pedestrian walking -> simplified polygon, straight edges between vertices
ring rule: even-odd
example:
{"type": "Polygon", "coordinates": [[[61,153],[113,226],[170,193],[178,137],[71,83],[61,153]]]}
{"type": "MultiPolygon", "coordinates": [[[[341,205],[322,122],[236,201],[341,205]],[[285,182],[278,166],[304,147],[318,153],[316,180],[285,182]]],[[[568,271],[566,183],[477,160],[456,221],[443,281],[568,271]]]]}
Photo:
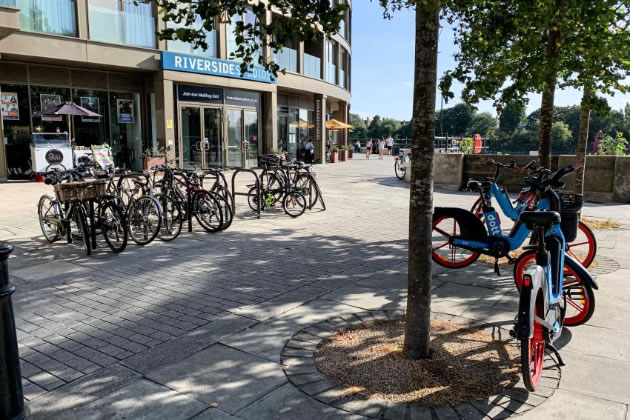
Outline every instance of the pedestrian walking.
{"type": "Polygon", "coordinates": [[[306,143],[304,147],[305,151],[305,157],[306,163],[311,163],[313,162],[314,152],[314,146],[313,142],[310,138],[307,143],[306,143]]]}
{"type": "Polygon", "coordinates": [[[378,150],[379,160],[382,160],[383,158],[386,141],[385,140],[382,136],[378,143],[378,150]]]}
{"type": "Polygon", "coordinates": [[[386,140],[386,146],[388,151],[388,155],[391,156],[392,156],[392,150],[394,142],[394,140],[390,134],[386,140]]]}
{"type": "Polygon", "coordinates": [[[367,140],[366,147],[366,157],[369,161],[371,155],[374,144],[371,138],[367,140]]]}

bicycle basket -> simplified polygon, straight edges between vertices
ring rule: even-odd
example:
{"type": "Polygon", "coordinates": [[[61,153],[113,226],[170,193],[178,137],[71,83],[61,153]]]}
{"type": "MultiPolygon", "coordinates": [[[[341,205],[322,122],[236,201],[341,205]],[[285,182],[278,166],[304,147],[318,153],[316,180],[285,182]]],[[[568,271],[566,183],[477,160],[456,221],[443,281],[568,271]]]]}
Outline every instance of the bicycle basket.
{"type": "Polygon", "coordinates": [[[104,196],[106,192],[106,185],[107,181],[103,180],[96,180],[94,181],[86,181],[67,183],[58,184],[54,186],[55,193],[58,201],[65,202],[85,200],[89,200],[104,196]]]}
{"type": "Polygon", "coordinates": [[[567,243],[575,240],[577,236],[577,232],[581,209],[583,204],[583,196],[579,194],[569,193],[559,193],[560,202],[561,227],[567,243]]]}

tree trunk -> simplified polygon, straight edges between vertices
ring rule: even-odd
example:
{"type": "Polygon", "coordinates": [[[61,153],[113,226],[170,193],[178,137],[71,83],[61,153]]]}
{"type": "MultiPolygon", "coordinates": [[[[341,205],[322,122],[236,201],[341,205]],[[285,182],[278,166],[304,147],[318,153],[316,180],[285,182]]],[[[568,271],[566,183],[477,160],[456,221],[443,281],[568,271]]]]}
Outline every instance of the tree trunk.
{"type": "Polygon", "coordinates": [[[587,98],[590,96],[591,92],[590,88],[585,87],[582,100],[580,114],[580,121],[576,152],[576,162],[583,165],[575,171],[575,186],[574,191],[578,194],[583,194],[585,163],[586,152],[588,140],[588,136],[590,115],[587,98]]]}
{"type": "MultiPolygon", "coordinates": [[[[538,159],[539,165],[551,169],[551,152],[552,131],[554,104],[554,97],[557,79],[557,63],[559,56],[559,52],[560,32],[557,24],[556,19],[551,19],[549,26],[549,31],[546,58],[548,69],[545,78],[545,88],[542,94],[542,99],[540,115],[539,142],[538,159]]],[[[561,12],[562,0],[556,0],[555,9],[561,12]]]]}
{"type": "Polygon", "coordinates": [[[409,223],[408,274],[408,294],[404,350],[405,357],[415,359],[430,357],[431,254],[431,243],[433,200],[433,167],[436,89],[437,83],[437,53],[440,5],[438,1],[416,2],[415,66],[413,115],[412,126],[412,148],[409,223]]]}

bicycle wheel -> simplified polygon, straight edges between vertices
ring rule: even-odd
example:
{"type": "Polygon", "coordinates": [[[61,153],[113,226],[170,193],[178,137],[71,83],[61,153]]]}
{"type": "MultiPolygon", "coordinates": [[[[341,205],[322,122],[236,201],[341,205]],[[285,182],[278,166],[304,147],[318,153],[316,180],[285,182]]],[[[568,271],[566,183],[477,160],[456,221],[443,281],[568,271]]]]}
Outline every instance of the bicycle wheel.
{"type": "Polygon", "coordinates": [[[432,237],[432,248],[431,252],[433,261],[444,267],[449,268],[456,269],[465,267],[475,262],[479,258],[480,253],[451,245],[448,240],[453,236],[458,236],[461,232],[461,227],[458,221],[452,217],[448,216],[443,216],[433,222],[432,237]]]}
{"type": "Polygon", "coordinates": [[[584,223],[580,221],[578,224],[578,232],[576,238],[573,242],[567,244],[567,254],[580,262],[585,268],[589,267],[595,258],[597,250],[597,243],[593,231],[584,223]]]}
{"type": "Polygon", "coordinates": [[[161,215],[160,204],[154,197],[148,196],[142,196],[132,201],[127,214],[127,221],[129,229],[129,233],[133,241],[140,245],[146,245],[153,241],[159,232],[161,225],[161,215]]]}
{"type": "MultiPolygon", "coordinates": [[[[575,326],[584,324],[592,317],[595,307],[595,296],[590,284],[584,282],[584,279],[578,276],[577,271],[570,266],[577,263],[565,259],[563,291],[566,301],[566,312],[564,322],[564,326],[575,326]]],[[[519,257],[514,266],[514,278],[517,289],[520,291],[524,272],[531,266],[535,264],[535,250],[531,250],[524,253],[519,257]]]]}
{"type": "Polygon", "coordinates": [[[221,230],[225,230],[232,224],[233,218],[233,211],[230,205],[230,201],[225,198],[225,197],[218,193],[210,192],[211,195],[216,199],[219,204],[222,214],[222,223],[221,230]]]}
{"type": "Polygon", "coordinates": [[[72,222],[74,225],[74,234],[72,235],[73,243],[78,240],[86,252],[87,256],[90,256],[92,252],[91,245],[91,240],[87,223],[87,219],[84,210],[82,206],[77,204],[74,207],[72,215],[72,222]]]}
{"type": "Polygon", "coordinates": [[[162,217],[160,229],[157,236],[161,241],[170,241],[175,239],[181,232],[184,219],[184,215],[182,211],[179,203],[168,196],[163,194],[159,194],[154,197],[159,201],[162,212],[160,217],[162,217]]]}
{"type": "Polygon", "coordinates": [[[285,196],[283,200],[283,206],[285,213],[292,217],[298,217],[303,214],[306,209],[307,205],[307,200],[305,196],[301,193],[297,191],[289,191],[285,196]]]}
{"type": "Polygon", "coordinates": [[[265,190],[270,191],[273,198],[272,202],[267,205],[274,206],[278,202],[282,200],[284,192],[284,188],[286,183],[283,177],[276,174],[272,172],[268,172],[261,174],[260,184],[261,190],[265,190]]]}
{"type": "Polygon", "coordinates": [[[121,253],[126,247],[128,239],[128,234],[123,213],[121,209],[112,202],[106,202],[101,208],[98,214],[99,216],[99,223],[105,241],[110,249],[115,253],[121,253]]]}
{"type": "Polygon", "coordinates": [[[43,234],[46,240],[52,243],[60,239],[63,235],[62,228],[62,212],[61,207],[55,199],[47,195],[43,195],[38,202],[38,214],[40,226],[43,234]]]}
{"type": "MultiPolygon", "coordinates": [[[[520,360],[521,368],[524,384],[527,390],[534,392],[540,381],[542,375],[545,351],[545,343],[543,327],[534,317],[533,326],[533,336],[529,339],[521,339],[521,355],[520,360]]],[[[543,296],[540,291],[536,298],[535,311],[535,315],[544,320],[543,296]]]]}
{"type": "MultiPolygon", "coordinates": [[[[250,188],[248,192],[248,204],[251,209],[255,212],[257,211],[257,207],[259,200],[260,202],[260,210],[262,211],[264,208],[264,200],[261,200],[259,196],[258,196],[256,192],[256,188],[255,186],[250,188]]],[[[262,190],[261,193],[262,195],[262,190]]]]}
{"type": "Polygon", "coordinates": [[[403,166],[403,162],[401,158],[399,158],[395,160],[394,168],[396,177],[401,180],[403,180],[406,172],[406,168],[403,166]]]}
{"type": "Polygon", "coordinates": [[[301,190],[307,192],[308,204],[308,208],[312,209],[317,202],[319,198],[319,193],[317,188],[315,179],[309,174],[300,174],[296,181],[296,187],[301,190]]]}
{"type": "Polygon", "coordinates": [[[193,197],[193,212],[200,225],[207,231],[213,233],[221,230],[223,223],[223,214],[219,203],[208,191],[198,191],[193,197]]]}

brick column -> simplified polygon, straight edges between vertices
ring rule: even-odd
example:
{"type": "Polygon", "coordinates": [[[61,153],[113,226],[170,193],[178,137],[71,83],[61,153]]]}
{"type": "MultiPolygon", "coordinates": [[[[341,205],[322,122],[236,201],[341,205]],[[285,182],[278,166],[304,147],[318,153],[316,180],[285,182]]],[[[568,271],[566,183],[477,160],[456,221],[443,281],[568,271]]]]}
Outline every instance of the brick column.
{"type": "Polygon", "coordinates": [[[265,137],[264,135],[265,148],[264,153],[269,154],[272,149],[276,149],[278,146],[278,131],[277,96],[277,92],[264,92],[264,109],[263,109],[265,125],[265,137]]]}
{"type": "Polygon", "coordinates": [[[175,108],[176,98],[174,97],[173,88],[174,85],[172,80],[163,79],[163,72],[155,73],[154,81],[157,135],[157,140],[160,147],[165,147],[167,151],[167,159],[175,159],[176,153],[175,149],[177,146],[175,129],[177,116],[175,112],[175,108]]]}

